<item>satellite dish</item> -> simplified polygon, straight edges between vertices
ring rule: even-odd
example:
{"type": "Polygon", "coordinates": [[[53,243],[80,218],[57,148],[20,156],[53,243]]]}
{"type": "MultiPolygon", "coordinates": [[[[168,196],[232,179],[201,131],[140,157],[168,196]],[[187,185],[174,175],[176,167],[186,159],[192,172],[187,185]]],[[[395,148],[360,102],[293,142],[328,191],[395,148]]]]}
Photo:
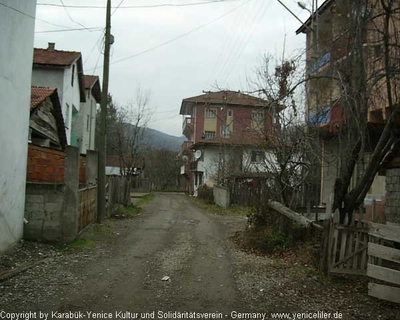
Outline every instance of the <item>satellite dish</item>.
{"type": "Polygon", "coordinates": [[[187,157],[189,156],[185,155],[183,157],[182,155],[182,160],[186,162],[190,159],[187,157]]]}
{"type": "Polygon", "coordinates": [[[202,155],[202,151],[200,150],[196,150],[194,154],[195,159],[198,160],[202,155]]]}

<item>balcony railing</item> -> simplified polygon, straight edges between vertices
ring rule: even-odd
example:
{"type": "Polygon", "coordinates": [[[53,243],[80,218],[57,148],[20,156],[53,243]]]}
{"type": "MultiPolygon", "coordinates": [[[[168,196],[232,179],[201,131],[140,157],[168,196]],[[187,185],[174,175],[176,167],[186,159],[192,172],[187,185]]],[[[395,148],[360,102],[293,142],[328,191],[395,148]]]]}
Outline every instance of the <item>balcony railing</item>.
{"type": "Polygon", "coordinates": [[[190,148],[193,144],[193,141],[185,141],[182,143],[181,150],[186,150],[190,148]]]}
{"type": "Polygon", "coordinates": [[[182,128],[182,132],[186,132],[184,131],[188,129],[193,130],[194,128],[194,118],[190,117],[187,117],[186,119],[185,117],[182,128]]]}
{"type": "Polygon", "coordinates": [[[331,55],[330,51],[327,51],[318,58],[317,60],[310,64],[310,65],[308,68],[308,72],[310,73],[314,73],[318,71],[321,68],[330,62],[331,58],[331,55]]]}

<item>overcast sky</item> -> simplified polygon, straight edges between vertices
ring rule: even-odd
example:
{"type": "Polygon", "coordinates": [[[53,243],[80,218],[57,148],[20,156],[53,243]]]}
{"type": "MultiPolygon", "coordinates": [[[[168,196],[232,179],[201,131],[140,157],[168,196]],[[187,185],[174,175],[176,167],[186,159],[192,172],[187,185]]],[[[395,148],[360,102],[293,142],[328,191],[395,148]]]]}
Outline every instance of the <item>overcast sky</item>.
{"type": "MultiPolygon", "coordinates": [[[[246,91],[249,87],[247,79],[253,77],[254,71],[260,63],[261,55],[267,53],[281,56],[285,45],[287,54],[304,48],[305,35],[294,35],[300,24],[277,0],[227,0],[215,3],[210,0],[123,0],[112,0],[112,7],[121,6],[112,15],[112,33],[116,39],[111,50],[110,82],[109,91],[120,105],[126,104],[133,100],[137,88],[151,91],[151,106],[153,114],[148,127],[179,137],[182,133],[182,117],[179,112],[182,99],[201,94],[203,90],[216,90],[216,82],[219,88],[246,91]]],[[[106,5],[106,0],[38,0],[36,15],[35,47],[46,48],[48,42],[55,42],[58,50],[80,51],[83,56],[85,74],[97,74],[102,78],[103,57],[102,52],[102,30],[105,25],[105,9],[92,7],[106,5]],[[68,6],[86,6],[90,8],[76,8],[68,6]],[[70,31],[52,32],[66,29],[70,31]],[[75,31],[69,29],[83,29],[75,31]]],[[[303,22],[308,18],[308,12],[300,8],[295,0],[282,0],[303,22]]],[[[302,1],[309,4],[311,0],[302,1]]]]}

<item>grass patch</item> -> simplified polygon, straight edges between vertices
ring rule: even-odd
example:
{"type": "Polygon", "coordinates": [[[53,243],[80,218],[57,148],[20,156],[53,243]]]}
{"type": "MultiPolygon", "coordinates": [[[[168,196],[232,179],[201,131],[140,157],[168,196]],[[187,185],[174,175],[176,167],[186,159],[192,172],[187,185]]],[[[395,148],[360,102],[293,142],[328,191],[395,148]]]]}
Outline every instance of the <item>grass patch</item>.
{"type": "Polygon", "coordinates": [[[114,217],[119,218],[131,218],[136,216],[140,214],[141,208],[142,207],[131,205],[127,205],[129,206],[120,206],[117,211],[114,217]]]}
{"type": "Polygon", "coordinates": [[[253,208],[249,207],[245,207],[236,205],[233,205],[227,208],[223,208],[215,204],[210,204],[203,200],[198,198],[192,197],[194,198],[191,198],[196,205],[200,208],[209,212],[216,215],[229,216],[245,216],[252,213],[254,211],[253,208]]]}
{"type": "Polygon", "coordinates": [[[99,234],[108,235],[113,233],[113,229],[109,221],[105,221],[105,222],[101,224],[95,223],[90,226],[90,231],[94,233],[99,234]]]}
{"type": "Polygon", "coordinates": [[[136,206],[140,207],[144,205],[145,205],[153,200],[154,200],[155,196],[153,193],[149,193],[151,194],[146,195],[142,197],[141,197],[136,206]]]}
{"type": "Polygon", "coordinates": [[[245,251],[261,255],[271,254],[276,255],[280,254],[289,248],[293,247],[293,238],[273,229],[267,228],[263,229],[248,229],[244,231],[237,232],[233,238],[234,241],[239,248],[245,251]]]}
{"type": "Polygon", "coordinates": [[[123,206],[121,205],[118,209],[116,213],[116,214],[112,217],[121,219],[128,218],[132,218],[137,216],[141,213],[142,207],[149,203],[150,202],[155,198],[154,194],[150,193],[140,198],[136,204],[135,205],[131,204],[127,206],[123,206]]]}
{"type": "Polygon", "coordinates": [[[66,245],[71,248],[76,248],[85,247],[91,245],[93,242],[93,240],[87,238],[83,238],[77,238],[72,241],[66,245]]]}

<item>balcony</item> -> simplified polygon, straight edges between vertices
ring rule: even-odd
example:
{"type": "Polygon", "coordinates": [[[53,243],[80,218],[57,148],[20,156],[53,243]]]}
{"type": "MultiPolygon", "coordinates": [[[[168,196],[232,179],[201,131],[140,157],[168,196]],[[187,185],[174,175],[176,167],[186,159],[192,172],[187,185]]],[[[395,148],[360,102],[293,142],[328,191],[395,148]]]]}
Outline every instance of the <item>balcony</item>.
{"type": "Polygon", "coordinates": [[[308,71],[308,73],[314,73],[321,69],[324,66],[328,64],[331,60],[331,55],[330,51],[327,51],[314,61],[313,62],[309,64],[308,71]]]}
{"type": "Polygon", "coordinates": [[[192,145],[193,145],[193,141],[185,141],[182,143],[181,150],[183,151],[185,150],[189,150],[192,145]]]}
{"type": "Polygon", "coordinates": [[[330,129],[334,125],[340,124],[343,120],[340,106],[337,101],[334,103],[326,105],[319,110],[318,111],[314,110],[309,110],[307,122],[310,127],[318,127],[322,128],[328,126],[330,129]]]}
{"type": "Polygon", "coordinates": [[[194,118],[190,117],[186,117],[183,122],[182,131],[184,135],[189,136],[187,135],[194,132],[194,118]]]}

